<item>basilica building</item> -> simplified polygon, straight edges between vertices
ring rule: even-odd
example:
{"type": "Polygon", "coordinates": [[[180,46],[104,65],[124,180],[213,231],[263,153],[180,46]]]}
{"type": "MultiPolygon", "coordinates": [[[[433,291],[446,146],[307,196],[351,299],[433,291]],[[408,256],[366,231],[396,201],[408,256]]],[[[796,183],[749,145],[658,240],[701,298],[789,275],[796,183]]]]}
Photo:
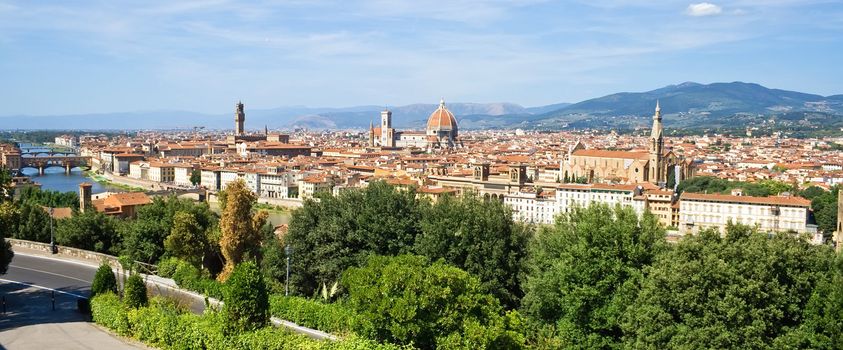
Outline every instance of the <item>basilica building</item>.
{"type": "Polygon", "coordinates": [[[444,100],[441,100],[439,106],[429,117],[427,122],[425,131],[398,131],[392,127],[392,112],[388,110],[381,111],[381,121],[379,127],[370,126],[369,135],[369,140],[370,146],[377,146],[391,148],[400,148],[411,147],[431,149],[446,148],[453,148],[459,146],[457,122],[452,112],[449,111],[445,105],[444,100]]]}
{"type": "Polygon", "coordinates": [[[663,187],[670,182],[677,183],[689,173],[690,164],[682,161],[671,151],[665,149],[664,144],[662,119],[660,106],[657,101],[652,127],[648,150],[632,151],[618,151],[591,149],[586,149],[582,143],[578,143],[569,150],[560,167],[560,172],[563,182],[575,182],[584,180],[589,183],[607,182],[612,183],[643,183],[648,182],[663,187]]]}

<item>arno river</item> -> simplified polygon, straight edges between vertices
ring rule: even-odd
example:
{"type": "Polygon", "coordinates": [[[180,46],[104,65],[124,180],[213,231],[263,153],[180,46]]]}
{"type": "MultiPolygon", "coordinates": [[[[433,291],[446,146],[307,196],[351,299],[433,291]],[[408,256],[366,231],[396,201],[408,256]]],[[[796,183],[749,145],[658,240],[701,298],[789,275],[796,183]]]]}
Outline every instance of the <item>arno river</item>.
{"type": "Polygon", "coordinates": [[[45,168],[45,175],[39,175],[37,169],[31,168],[23,168],[23,174],[31,177],[33,181],[41,184],[43,190],[51,190],[63,192],[73,191],[74,192],[78,191],[78,185],[83,182],[88,182],[92,184],[92,192],[93,194],[109,191],[119,191],[116,188],[100,184],[84,176],[81,168],[74,168],[69,175],[65,174],[64,168],[56,167],[45,168]]]}

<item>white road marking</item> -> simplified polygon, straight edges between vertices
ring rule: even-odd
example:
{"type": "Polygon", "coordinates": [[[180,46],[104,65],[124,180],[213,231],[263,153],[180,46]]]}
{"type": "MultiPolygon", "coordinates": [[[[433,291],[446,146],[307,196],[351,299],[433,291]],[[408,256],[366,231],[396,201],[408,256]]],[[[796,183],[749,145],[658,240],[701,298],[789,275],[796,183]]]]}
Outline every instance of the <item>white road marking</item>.
{"type": "Polygon", "coordinates": [[[52,291],[76,297],[81,298],[87,299],[87,297],[80,295],[51,288],[38,285],[30,283],[14,281],[5,279],[0,279],[0,282],[3,282],[23,285],[40,289],[52,291]]]}
{"type": "Polygon", "coordinates": [[[26,270],[41,273],[57,276],[64,278],[71,279],[82,282],[87,283],[91,283],[91,281],[81,279],[61,274],[57,273],[51,272],[35,269],[24,267],[13,265],[9,265],[10,268],[14,268],[26,270]]]}

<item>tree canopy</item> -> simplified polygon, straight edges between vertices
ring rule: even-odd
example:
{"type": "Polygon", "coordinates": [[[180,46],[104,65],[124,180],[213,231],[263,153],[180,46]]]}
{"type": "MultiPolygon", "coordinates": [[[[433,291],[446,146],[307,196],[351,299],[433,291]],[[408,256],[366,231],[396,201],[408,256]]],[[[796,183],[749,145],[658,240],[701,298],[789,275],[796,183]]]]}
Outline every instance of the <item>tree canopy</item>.
{"type": "Polygon", "coordinates": [[[485,289],[494,295],[509,308],[516,308],[523,294],[519,278],[522,273],[523,262],[527,254],[527,243],[532,231],[527,226],[513,221],[511,211],[503,202],[492,200],[487,202],[472,193],[462,197],[445,196],[431,206],[426,206],[421,219],[422,233],[417,237],[414,248],[415,253],[436,260],[441,259],[472,274],[480,279],[485,289]]]}
{"type": "MultiPolygon", "coordinates": [[[[820,282],[829,280],[834,254],[828,246],[814,246],[802,239],[786,234],[766,235],[746,226],[730,225],[724,238],[715,230],[705,231],[696,236],[685,237],[676,247],[659,256],[646,271],[646,275],[639,294],[630,308],[623,326],[631,348],[653,349],[678,348],[758,349],[771,347],[812,317],[809,302],[820,282]]],[[[829,300],[827,295],[821,295],[820,299],[837,303],[837,315],[841,312],[839,301],[829,300]]],[[[822,310],[822,302],[817,301],[813,306],[822,310]]]]}
{"type": "Polygon", "coordinates": [[[628,305],[634,300],[643,275],[642,270],[651,263],[664,248],[664,230],[660,227],[656,218],[648,213],[639,221],[637,214],[629,207],[611,207],[604,205],[593,205],[587,208],[576,208],[570,213],[560,216],[554,226],[540,229],[530,247],[530,255],[527,262],[527,275],[524,288],[526,293],[522,301],[522,311],[537,323],[551,325],[563,347],[602,348],[619,347],[623,333],[619,323],[628,305]]]}
{"type": "Polygon", "coordinates": [[[285,242],[293,248],[291,289],[298,294],[311,295],[323,284],[330,285],[339,279],[342,272],[348,268],[363,263],[369,254],[395,255],[412,251],[416,235],[420,232],[420,205],[413,191],[399,190],[383,182],[373,182],[364,190],[354,189],[342,192],[338,196],[322,195],[316,200],[307,200],[303,207],[293,212],[285,242]]]}
{"type": "Polygon", "coordinates": [[[349,269],[343,274],[342,284],[349,292],[348,305],[359,313],[359,331],[370,338],[400,344],[410,344],[421,349],[452,348],[496,349],[517,347],[517,343],[506,330],[501,315],[502,309],[496,298],[484,292],[478,279],[463,271],[440,261],[432,264],[422,256],[402,255],[391,257],[371,255],[363,266],[349,269]]]}

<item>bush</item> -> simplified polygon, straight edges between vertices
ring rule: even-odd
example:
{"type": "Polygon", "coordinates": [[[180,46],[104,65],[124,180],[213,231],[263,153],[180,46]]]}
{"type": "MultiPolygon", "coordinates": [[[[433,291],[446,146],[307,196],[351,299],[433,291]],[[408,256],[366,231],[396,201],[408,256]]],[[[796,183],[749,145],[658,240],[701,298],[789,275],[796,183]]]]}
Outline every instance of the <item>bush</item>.
{"type": "Polygon", "coordinates": [[[173,257],[170,257],[159,262],[157,266],[158,271],[157,272],[158,276],[165,278],[172,278],[175,272],[181,261],[177,258],[173,257]]]}
{"type": "Polygon", "coordinates": [[[152,298],[149,306],[131,310],[124,307],[117,296],[111,293],[103,293],[92,300],[92,306],[95,322],[112,330],[121,335],[132,337],[148,345],[165,349],[200,349],[217,350],[263,349],[364,350],[396,350],[401,348],[391,345],[381,345],[376,342],[352,336],[336,342],[314,340],[300,334],[295,334],[283,329],[266,327],[253,331],[224,335],[223,330],[224,318],[221,314],[212,312],[201,316],[184,312],[161,298],[152,298]]]}
{"type": "Polygon", "coordinates": [[[342,275],[342,283],[349,293],[349,306],[359,314],[355,328],[357,333],[377,340],[416,346],[421,349],[449,348],[484,349],[519,348],[518,337],[507,329],[506,319],[501,315],[502,307],[496,298],[484,292],[479,280],[464,271],[440,261],[431,264],[424,256],[400,255],[395,257],[371,256],[365,265],[359,268],[350,268],[342,275]]]}
{"type": "Polygon", "coordinates": [[[269,318],[269,303],[267,287],[257,266],[252,262],[245,262],[236,266],[223,287],[225,293],[223,310],[226,320],[226,325],[230,328],[236,330],[254,330],[267,325],[269,318]]]}
{"type": "Polygon", "coordinates": [[[121,335],[131,335],[127,313],[119,297],[114,293],[107,291],[93,297],[91,301],[91,309],[93,321],[110,329],[121,335]]]}
{"type": "Polygon", "coordinates": [[[127,280],[125,284],[124,295],[124,304],[128,307],[137,309],[137,308],[148,305],[148,299],[146,286],[141,276],[137,274],[132,274],[127,280]]]}
{"type": "Polygon", "coordinates": [[[352,331],[355,317],[354,311],[340,303],[329,304],[300,297],[286,297],[282,295],[274,295],[270,297],[270,312],[272,316],[291,321],[302,326],[312,328],[331,333],[347,333],[352,331]]]}
{"type": "MultiPolygon", "coordinates": [[[[179,260],[172,276],[173,279],[179,287],[200,293],[213,298],[219,299],[223,299],[223,289],[221,283],[213,279],[202,271],[186,262],[179,260]]],[[[171,267],[165,266],[169,269],[171,267]]]]}
{"type": "Polygon", "coordinates": [[[91,288],[91,296],[92,298],[98,294],[108,292],[116,294],[117,292],[117,281],[111,267],[108,263],[104,262],[103,263],[96,272],[91,288]]]}

